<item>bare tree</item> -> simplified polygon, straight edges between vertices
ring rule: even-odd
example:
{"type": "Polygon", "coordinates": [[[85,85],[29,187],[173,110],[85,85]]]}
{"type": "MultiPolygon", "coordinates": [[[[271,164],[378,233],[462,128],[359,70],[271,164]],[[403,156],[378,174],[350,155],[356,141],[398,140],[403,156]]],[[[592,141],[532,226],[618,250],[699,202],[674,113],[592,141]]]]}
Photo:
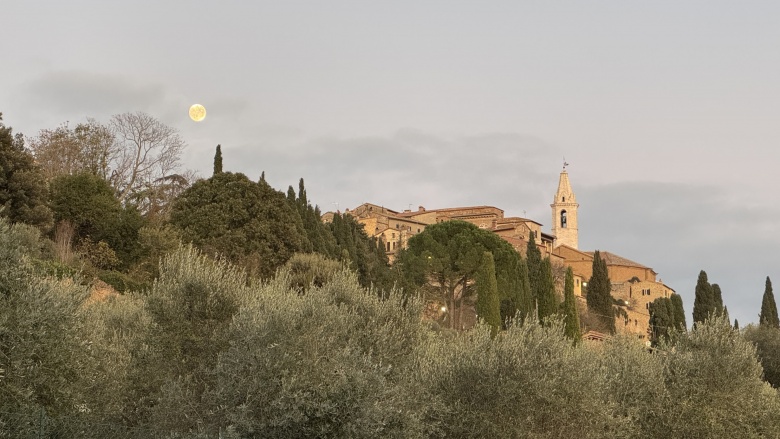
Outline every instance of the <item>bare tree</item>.
{"type": "Polygon", "coordinates": [[[111,120],[111,127],[118,153],[109,181],[117,191],[118,197],[121,203],[132,193],[155,185],[155,180],[171,175],[178,166],[181,152],[186,145],[175,129],[164,124],[146,113],[137,112],[114,115],[111,120]]]}
{"type": "Polygon", "coordinates": [[[67,122],[54,129],[42,129],[36,137],[28,138],[28,144],[34,155],[37,163],[43,171],[45,177],[49,180],[61,175],[72,175],[86,170],[107,180],[112,161],[117,157],[117,150],[111,130],[93,119],[87,119],[86,123],[78,124],[73,130],[69,127],[67,122]]]}
{"type": "Polygon", "coordinates": [[[95,119],[88,118],[86,124],[80,124],[75,127],[74,134],[82,152],[82,165],[84,169],[107,180],[112,164],[119,155],[119,150],[115,142],[115,138],[110,128],[97,122],[95,119]]]}

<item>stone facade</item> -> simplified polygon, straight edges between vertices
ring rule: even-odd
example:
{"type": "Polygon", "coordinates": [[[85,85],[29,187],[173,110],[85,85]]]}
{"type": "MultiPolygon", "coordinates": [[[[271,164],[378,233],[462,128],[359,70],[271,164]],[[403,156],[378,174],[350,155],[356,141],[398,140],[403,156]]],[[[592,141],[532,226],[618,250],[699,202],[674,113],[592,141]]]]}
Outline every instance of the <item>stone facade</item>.
{"type": "MultiPolygon", "coordinates": [[[[631,260],[607,251],[600,251],[600,256],[606,263],[611,284],[611,293],[616,302],[616,329],[618,333],[634,334],[641,341],[649,341],[650,327],[649,303],[660,297],[670,297],[674,290],[657,279],[657,273],[651,268],[631,260]]],[[[553,218],[553,233],[555,237],[555,246],[553,253],[563,259],[564,264],[571,267],[575,277],[575,294],[584,300],[587,289],[587,282],[592,275],[594,252],[578,250],[577,210],[579,206],[570,185],[567,173],[564,169],[561,174],[555,200],[551,206],[553,218]],[[566,212],[566,227],[562,227],[563,212],[566,212]]]]}
{"type": "Polygon", "coordinates": [[[579,205],[576,201],[576,197],[571,187],[567,172],[564,168],[560,175],[558,188],[552,204],[550,205],[552,209],[552,234],[555,238],[554,247],[562,245],[566,245],[575,249],[578,249],[578,223],[577,212],[579,205]]]}
{"type": "MultiPolygon", "coordinates": [[[[355,217],[363,226],[367,234],[382,241],[391,264],[400,250],[406,247],[409,239],[422,231],[429,225],[452,220],[460,220],[470,222],[480,228],[491,231],[512,245],[521,255],[525,255],[528,242],[533,235],[543,257],[550,257],[553,267],[571,267],[574,275],[575,294],[584,307],[587,283],[592,275],[593,252],[578,250],[578,204],[565,167],[560,175],[558,187],[552,205],[552,234],[545,234],[540,223],[530,219],[517,217],[504,217],[504,210],[491,206],[471,206],[428,210],[421,205],[417,210],[396,211],[374,204],[366,203],[345,212],[355,217]]],[[[601,251],[600,255],[605,260],[612,287],[612,295],[617,301],[616,328],[618,332],[635,334],[638,339],[647,341],[649,332],[649,304],[658,297],[669,297],[675,291],[657,279],[657,273],[651,268],[607,251],[601,251]]],[[[562,294],[563,273],[557,273],[556,278],[558,293],[562,294]]],[[[327,222],[332,219],[333,213],[325,213],[322,220],[327,222]]],[[[432,312],[439,308],[432,305],[432,312]]]]}
{"type": "Polygon", "coordinates": [[[369,203],[365,203],[352,210],[347,209],[345,213],[353,216],[363,227],[368,236],[379,238],[385,247],[387,256],[392,264],[399,250],[406,247],[408,240],[413,236],[422,232],[427,224],[416,219],[403,216],[396,211],[377,205],[369,203]]]}
{"type": "MultiPolygon", "coordinates": [[[[554,263],[562,263],[562,259],[553,253],[554,236],[542,233],[542,224],[529,219],[517,217],[504,217],[504,210],[491,206],[472,206],[429,210],[420,205],[417,211],[407,210],[399,212],[372,203],[365,203],[351,210],[347,209],[345,213],[354,216],[369,236],[379,238],[384,244],[389,261],[393,262],[399,250],[406,247],[409,238],[421,232],[429,225],[451,220],[460,220],[472,223],[478,227],[495,233],[512,245],[514,249],[524,255],[531,235],[533,235],[543,257],[549,256],[554,263]]],[[[333,213],[327,213],[322,216],[325,222],[332,220],[333,213]]]]}
{"type": "Polygon", "coordinates": [[[618,333],[636,334],[639,339],[645,341],[650,339],[650,322],[649,305],[659,297],[669,298],[675,291],[661,282],[651,281],[642,281],[635,278],[624,282],[613,282],[611,294],[618,301],[618,315],[616,319],[616,329],[618,333]]]}

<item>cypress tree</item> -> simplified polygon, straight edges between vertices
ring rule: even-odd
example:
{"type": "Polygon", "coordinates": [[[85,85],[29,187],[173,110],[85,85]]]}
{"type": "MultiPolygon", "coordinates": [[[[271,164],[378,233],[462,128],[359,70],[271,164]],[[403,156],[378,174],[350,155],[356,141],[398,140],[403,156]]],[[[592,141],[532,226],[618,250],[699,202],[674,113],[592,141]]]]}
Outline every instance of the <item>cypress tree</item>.
{"type": "Polygon", "coordinates": [[[537,310],[539,306],[538,302],[541,290],[541,278],[540,273],[542,260],[540,250],[536,245],[534,235],[531,234],[527,245],[526,254],[526,261],[531,295],[532,307],[537,310]]]}
{"type": "Polygon", "coordinates": [[[540,322],[544,322],[546,318],[555,314],[557,310],[557,303],[555,293],[555,288],[550,259],[547,257],[542,261],[539,276],[539,295],[537,299],[538,313],[540,322]]]}
{"type": "Polygon", "coordinates": [[[724,307],[721,290],[718,284],[712,284],[712,288],[713,298],[715,308],[714,312],[716,316],[722,316],[724,313],[724,307]]]}
{"type": "Polygon", "coordinates": [[[564,295],[563,310],[565,322],[565,335],[574,340],[576,344],[581,337],[579,318],[574,293],[574,287],[573,272],[571,267],[567,267],[564,285],[564,295]]]}
{"type": "Polygon", "coordinates": [[[492,252],[484,251],[481,265],[475,277],[477,292],[476,312],[481,319],[491,327],[491,333],[494,337],[501,326],[500,304],[499,301],[494,258],[492,252]]]}
{"type": "Polygon", "coordinates": [[[739,323],[737,319],[735,319],[734,322],[734,328],[735,330],[739,330],[740,329],[739,327],[739,323]]]}
{"type": "Polygon", "coordinates": [[[730,317],[728,311],[727,306],[724,306],[722,315],[727,323],[730,322],[730,317]]]}
{"type": "Polygon", "coordinates": [[[703,322],[713,314],[716,310],[714,296],[711,285],[709,284],[706,272],[702,269],[699,274],[695,291],[695,296],[693,312],[693,317],[694,327],[698,322],[703,322]]]}
{"type": "Polygon", "coordinates": [[[674,326],[674,306],[670,298],[659,297],[649,304],[650,319],[650,323],[652,334],[652,341],[656,344],[663,339],[668,342],[670,331],[674,326]]]}
{"type": "Polygon", "coordinates": [[[778,312],[776,303],[774,297],[770,278],[767,276],[765,284],[765,290],[762,301],[761,311],[759,316],[760,318],[760,325],[768,326],[776,328],[780,328],[780,319],[778,319],[778,312]]]}
{"type": "Polygon", "coordinates": [[[593,255],[592,276],[588,282],[586,299],[589,310],[598,317],[603,324],[604,328],[610,333],[615,333],[615,328],[613,302],[611,294],[611,286],[606,263],[601,257],[598,249],[593,255]]]}
{"type": "Polygon", "coordinates": [[[534,302],[529,277],[529,272],[526,260],[521,258],[519,266],[519,280],[518,282],[519,286],[517,305],[517,311],[521,319],[525,320],[529,315],[533,313],[534,307],[534,302]]]}
{"type": "Polygon", "coordinates": [[[222,173],[223,171],[222,159],[221,146],[219,143],[216,148],[216,153],[214,158],[213,171],[213,175],[216,175],[222,173]]]}
{"type": "Polygon", "coordinates": [[[288,186],[287,195],[287,199],[291,207],[295,206],[296,195],[294,190],[292,186],[288,186]]]}
{"type": "Polygon", "coordinates": [[[304,179],[300,177],[299,184],[298,200],[301,206],[301,207],[305,208],[308,206],[308,202],[307,195],[304,184],[304,179]]]}
{"type": "Polygon", "coordinates": [[[677,294],[672,294],[670,298],[671,302],[673,306],[674,316],[674,327],[679,331],[684,332],[687,328],[687,324],[683,304],[682,297],[677,294]]]}

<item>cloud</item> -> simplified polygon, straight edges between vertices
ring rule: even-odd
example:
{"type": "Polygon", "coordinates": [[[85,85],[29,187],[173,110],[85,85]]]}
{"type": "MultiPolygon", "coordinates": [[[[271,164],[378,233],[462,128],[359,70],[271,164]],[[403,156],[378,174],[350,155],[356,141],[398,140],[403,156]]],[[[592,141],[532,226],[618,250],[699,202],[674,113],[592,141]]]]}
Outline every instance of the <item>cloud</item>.
{"type": "Polygon", "coordinates": [[[287,142],[280,146],[260,146],[246,143],[224,150],[226,166],[255,178],[264,169],[268,181],[276,187],[296,186],[300,177],[305,177],[310,198],[322,205],[323,210],[332,209],[332,202],[338,202],[341,209],[356,206],[364,202],[372,202],[396,209],[415,208],[419,205],[434,208],[479,204],[495,205],[506,210],[508,215],[522,215],[524,210],[530,215],[538,211],[550,215],[545,207],[550,203],[557,183],[556,167],[561,153],[557,149],[536,138],[514,134],[492,134],[455,138],[445,138],[413,129],[402,129],[387,137],[320,138],[298,142],[287,142]]]}
{"type": "Polygon", "coordinates": [[[119,75],[70,70],[71,71],[51,71],[30,81],[25,87],[25,94],[31,101],[31,107],[44,108],[57,113],[74,114],[80,116],[122,113],[128,111],[143,111],[152,113],[161,107],[167,96],[165,88],[160,84],[138,82],[119,75]]]}

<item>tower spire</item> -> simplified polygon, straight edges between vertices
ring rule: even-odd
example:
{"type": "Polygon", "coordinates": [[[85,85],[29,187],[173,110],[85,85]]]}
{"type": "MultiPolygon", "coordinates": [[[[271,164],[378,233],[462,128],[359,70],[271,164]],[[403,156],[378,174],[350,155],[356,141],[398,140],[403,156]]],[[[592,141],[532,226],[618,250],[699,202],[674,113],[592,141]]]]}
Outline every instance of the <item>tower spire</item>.
{"type": "Polygon", "coordinates": [[[576,196],[571,186],[566,168],[568,165],[564,157],[564,164],[563,169],[560,174],[558,188],[552,206],[552,233],[555,237],[554,248],[562,245],[566,245],[573,248],[578,248],[578,231],[577,210],[579,206],[576,200],[576,196]]]}

